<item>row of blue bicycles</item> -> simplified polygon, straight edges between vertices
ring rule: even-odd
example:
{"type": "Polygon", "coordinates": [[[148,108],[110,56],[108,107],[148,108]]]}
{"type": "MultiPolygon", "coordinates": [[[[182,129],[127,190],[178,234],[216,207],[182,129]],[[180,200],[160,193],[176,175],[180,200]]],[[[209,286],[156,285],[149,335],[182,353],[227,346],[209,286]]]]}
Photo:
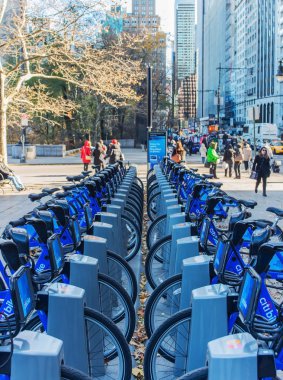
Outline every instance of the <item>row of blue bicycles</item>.
{"type": "Polygon", "coordinates": [[[32,211],[16,220],[11,220],[4,230],[0,242],[1,259],[0,264],[0,290],[1,296],[0,319],[0,379],[4,380],[97,379],[130,380],[132,370],[132,361],[129,346],[135,327],[135,311],[134,306],[137,296],[137,281],[136,276],[129,262],[140,251],[144,192],[143,185],[137,176],[136,168],[132,167],[126,168],[121,161],[95,174],[90,170],[79,175],[67,177],[67,183],[61,188],[44,188],[40,193],[28,195],[34,206],[32,211]]]}
{"type": "Polygon", "coordinates": [[[161,164],[148,172],[147,185],[148,198],[147,209],[150,222],[147,234],[148,255],[146,259],[145,268],[148,283],[153,290],[146,305],[145,314],[145,327],[149,339],[147,343],[144,364],[144,375],[146,380],[192,379],[199,380],[278,379],[283,368],[283,301],[282,297],[283,265],[283,234],[279,224],[283,217],[283,210],[271,207],[266,210],[272,219],[252,219],[252,211],[258,204],[254,201],[234,198],[221,190],[222,184],[210,181],[211,175],[199,175],[196,170],[189,170],[165,157],[161,164]]]}

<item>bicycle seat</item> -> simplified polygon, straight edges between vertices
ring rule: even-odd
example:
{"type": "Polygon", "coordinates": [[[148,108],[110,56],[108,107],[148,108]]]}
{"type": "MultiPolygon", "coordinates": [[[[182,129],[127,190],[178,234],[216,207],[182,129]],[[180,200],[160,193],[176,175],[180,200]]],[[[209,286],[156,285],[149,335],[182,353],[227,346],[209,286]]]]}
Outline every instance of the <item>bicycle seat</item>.
{"type": "Polygon", "coordinates": [[[265,210],[272,213],[278,216],[279,217],[283,217],[283,210],[281,209],[280,209],[273,207],[269,207],[265,210]]]}
{"type": "Polygon", "coordinates": [[[60,199],[65,198],[67,197],[65,196],[72,195],[72,193],[67,191],[66,192],[62,192],[56,193],[56,198],[60,199]]]}
{"type": "Polygon", "coordinates": [[[195,173],[196,171],[197,173],[199,169],[197,168],[190,168],[189,170],[195,173]]]}
{"type": "Polygon", "coordinates": [[[78,182],[85,178],[85,176],[83,175],[77,175],[75,176],[68,176],[66,177],[67,181],[72,182],[78,182]]]}
{"type": "Polygon", "coordinates": [[[93,172],[91,171],[82,171],[82,175],[87,176],[93,172]]]}
{"type": "Polygon", "coordinates": [[[9,222],[9,224],[13,227],[23,226],[26,222],[26,220],[23,216],[22,218],[15,220],[9,222]]]}
{"type": "Polygon", "coordinates": [[[238,202],[244,206],[248,208],[254,209],[254,208],[257,204],[257,202],[255,201],[249,200],[245,200],[239,199],[238,202]]]}
{"type": "Polygon", "coordinates": [[[204,174],[203,173],[202,178],[207,179],[212,179],[214,176],[211,174],[204,174]]]}
{"type": "Polygon", "coordinates": [[[63,186],[62,187],[64,191],[69,191],[77,188],[77,185],[65,185],[63,186]]]}
{"type": "Polygon", "coordinates": [[[54,193],[55,192],[60,190],[60,188],[44,188],[43,187],[42,192],[46,193],[50,195],[54,193]]]}
{"type": "Polygon", "coordinates": [[[39,194],[33,193],[29,194],[28,197],[32,202],[37,201],[43,198],[44,197],[48,196],[49,194],[45,192],[41,192],[43,193],[37,193],[39,194]]]}
{"type": "Polygon", "coordinates": [[[214,186],[218,188],[222,187],[223,185],[224,184],[220,182],[217,182],[213,183],[214,186]]]}

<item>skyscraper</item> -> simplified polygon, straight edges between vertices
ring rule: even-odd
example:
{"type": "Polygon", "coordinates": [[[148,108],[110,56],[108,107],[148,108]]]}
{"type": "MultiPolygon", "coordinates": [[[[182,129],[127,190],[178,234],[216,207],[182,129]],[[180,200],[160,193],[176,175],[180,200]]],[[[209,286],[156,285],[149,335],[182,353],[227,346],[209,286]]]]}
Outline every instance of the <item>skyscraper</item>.
{"type": "Polygon", "coordinates": [[[133,0],[132,7],[132,12],[135,14],[140,14],[144,16],[152,16],[156,14],[156,4],[155,0],[133,0]]]}
{"type": "Polygon", "coordinates": [[[127,15],[129,16],[124,19],[124,27],[126,31],[134,33],[140,32],[144,30],[148,31],[152,33],[156,33],[160,28],[160,16],[156,15],[156,11],[155,0],[132,0],[132,13],[127,15]]]}
{"type": "Polygon", "coordinates": [[[175,5],[175,40],[176,62],[177,80],[179,83],[186,77],[190,75],[195,73],[195,0],[176,0],[175,5]]]}

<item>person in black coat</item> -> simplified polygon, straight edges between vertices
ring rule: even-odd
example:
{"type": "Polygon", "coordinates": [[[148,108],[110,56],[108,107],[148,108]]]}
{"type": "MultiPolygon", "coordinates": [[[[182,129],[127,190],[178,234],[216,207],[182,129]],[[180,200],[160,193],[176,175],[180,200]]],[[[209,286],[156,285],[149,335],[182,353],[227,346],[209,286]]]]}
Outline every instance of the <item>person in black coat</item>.
{"type": "Polygon", "coordinates": [[[263,185],[263,196],[267,196],[266,192],[267,182],[267,178],[270,176],[271,172],[270,159],[268,155],[267,149],[266,147],[262,147],[258,154],[255,158],[253,165],[252,170],[256,172],[258,175],[256,183],[255,192],[256,194],[258,191],[258,187],[262,179],[263,185]]]}
{"type": "Polygon", "coordinates": [[[226,148],[224,152],[223,162],[225,162],[228,166],[229,167],[225,168],[225,177],[227,177],[228,171],[229,168],[229,177],[232,177],[232,169],[234,161],[234,155],[235,151],[234,151],[232,146],[230,143],[226,148]]]}

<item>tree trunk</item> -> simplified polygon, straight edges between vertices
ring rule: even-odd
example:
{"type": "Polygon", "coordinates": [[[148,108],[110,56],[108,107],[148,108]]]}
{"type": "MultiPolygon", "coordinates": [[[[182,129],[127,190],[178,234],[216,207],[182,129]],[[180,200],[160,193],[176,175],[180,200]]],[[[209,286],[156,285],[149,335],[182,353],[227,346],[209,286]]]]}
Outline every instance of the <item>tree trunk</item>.
{"type": "Polygon", "coordinates": [[[7,107],[5,103],[5,76],[2,70],[0,70],[0,153],[3,157],[4,162],[7,163],[7,107]]]}

